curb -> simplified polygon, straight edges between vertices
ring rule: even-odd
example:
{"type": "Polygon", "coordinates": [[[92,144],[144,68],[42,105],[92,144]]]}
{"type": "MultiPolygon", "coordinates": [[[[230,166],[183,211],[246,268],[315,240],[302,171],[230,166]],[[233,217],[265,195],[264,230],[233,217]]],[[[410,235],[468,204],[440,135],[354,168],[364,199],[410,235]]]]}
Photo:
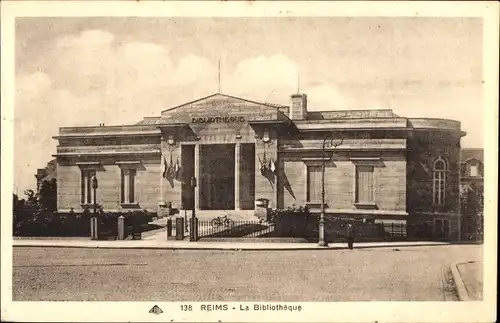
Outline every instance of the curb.
{"type": "Polygon", "coordinates": [[[451,265],[451,270],[453,279],[457,290],[458,296],[460,301],[472,301],[472,300],[469,296],[462,278],[460,274],[458,269],[458,265],[461,264],[468,263],[466,262],[456,262],[451,265]]]}
{"type": "MultiPolygon", "coordinates": [[[[197,251],[201,250],[238,251],[292,251],[309,250],[313,251],[322,250],[348,250],[347,245],[335,245],[327,247],[311,246],[280,246],[282,247],[266,246],[259,247],[244,245],[236,245],[238,244],[220,246],[198,245],[181,245],[177,246],[173,245],[128,245],[124,244],[118,245],[94,243],[82,244],[48,243],[38,243],[34,242],[18,243],[14,242],[12,246],[15,247],[28,247],[51,248],[76,248],[99,249],[133,249],[156,250],[190,250],[197,251]]],[[[407,245],[367,245],[355,246],[354,250],[359,249],[392,248],[396,249],[400,248],[430,246],[440,246],[445,244],[429,244],[407,245]]]]}
{"type": "Polygon", "coordinates": [[[259,248],[243,247],[245,248],[237,247],[191,247],[155,246],[122,246],[118,247],[114,246],[78,246],[52,245],[12,245],[19,248],[25,247],[34,248],[64,248],[97,249],[130,249],[153,250],[176,250],[197,251],[201,251],[205,250],[208,251],[305,251],[328,250],[347,250],[347,247],[328,247],[306,248],[259,248]]]}

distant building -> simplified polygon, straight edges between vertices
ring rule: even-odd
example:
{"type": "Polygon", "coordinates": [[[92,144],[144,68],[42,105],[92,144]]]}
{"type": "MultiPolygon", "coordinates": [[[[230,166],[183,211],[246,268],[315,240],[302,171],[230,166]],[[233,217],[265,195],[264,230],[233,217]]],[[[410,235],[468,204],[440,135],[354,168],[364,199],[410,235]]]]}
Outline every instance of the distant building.
{"type": "Polygon", "coordinates": [[[199,217],[214,217],[228,211],[241,217],[254,217],[256,199],[267,199],[271,208],[307,205],[312,212],[320,212],[322,161],[325,161],[325,198],[327,215],[357,218],[369,217],[378,222],[407,222],[433,238],[460,239],[460,141],[464,133],[459,122],[455,120],[401,117],[390,110],[310,111],[306,94],[292,94],[289,106],[252,101],[219,93],[162,111],[160,116],[146,119],[134,125],[114,126],[64,127],[59,129],[57,150],[58,210],[65,213],[72,208],[78,213],[92,204],[91,178],[95,174],[99,181],[96,200],[109,212],[142,209],[157,212],[168,202],[174,208],[196,209],[199,217]],[[322,143],[334,135],[336,143],[342,138],[342,144],[335,148],[326,145],[326,157],[322,157],[322,143]],[[197,186],[191,187],[191,178],[197,179],[197,186]]]}
{"type": "Polygon", "coordinates": [[[54,159],[47,163],[46,167],[44,168],[37,169],[37,174],[36,172],[35,177],[37,181],[36,190],[37,194],[40,192],[41,186],[44,181],[49,181],[49,182],[53,179],[57,179],[57,161],[58,160],[54,159]]]}
{"type": "Polygon", "coordinates": [[[482,193],[484,189],[484,154],[483,149],[477,148],[463,148],[460,155],[461,173],[461,179],[460,181],[462,189],[466,189],[470,188],[472,183],[474,183],[476,188],[482,193]]]}
{"type": "Polygon", "coordinates": [[[461,179],[460,183],[461,195],[462,231],[462,235],[464,239],[480,240],[483,236],[484,230],[484,162],[483,149],[462,149],[461,154],[461,179]]]}

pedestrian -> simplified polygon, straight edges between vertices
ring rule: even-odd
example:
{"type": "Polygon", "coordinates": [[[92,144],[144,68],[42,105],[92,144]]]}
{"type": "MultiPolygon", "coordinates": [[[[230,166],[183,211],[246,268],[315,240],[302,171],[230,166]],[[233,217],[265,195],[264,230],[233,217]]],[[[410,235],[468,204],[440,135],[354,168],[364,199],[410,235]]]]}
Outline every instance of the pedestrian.
{"type": "Polygon", "coordinates": [[[347,234],[348,248],[352,250],[353,248],[354,239],[355,235],[355,232],[353,223],[349,222],[347,225],[347,234]]]}

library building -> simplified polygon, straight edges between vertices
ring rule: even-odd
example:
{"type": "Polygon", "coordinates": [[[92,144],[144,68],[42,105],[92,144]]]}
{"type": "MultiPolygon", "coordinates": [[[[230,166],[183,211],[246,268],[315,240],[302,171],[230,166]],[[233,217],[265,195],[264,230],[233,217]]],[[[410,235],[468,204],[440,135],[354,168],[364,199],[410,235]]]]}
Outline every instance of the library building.
{"type": "Polygon", "coordinates": [[[427,226],[433,235],[460,239],[459,187],[460,183],[460,141],[464,134],[459,121],[427,118],[408,118],[396,114],[391,110],[372,110],[320,111],[308,108],[307,94],[292,94],[289,105],[270,104],[217,93],[159,112],[159,117],[147,117],[132,125],[110,126],[62,127],[54,138],[58,141],[56,157],[59,212],[80,212],[93,205],[94,198],[91,180],[94,175],[99,180],[95,200],[105,211],[116,212],[139,210],[162,213],[166,209],[195,210],[197,217],[207,219],[226,214],[243,219],[256,219],[256,201],[266,199],[269,208],[280,209],[295,206],[306,206],[314,213],[320,213],[324,182],[325,213],[329,215],[388,222],[396,221],[427,226]]]}

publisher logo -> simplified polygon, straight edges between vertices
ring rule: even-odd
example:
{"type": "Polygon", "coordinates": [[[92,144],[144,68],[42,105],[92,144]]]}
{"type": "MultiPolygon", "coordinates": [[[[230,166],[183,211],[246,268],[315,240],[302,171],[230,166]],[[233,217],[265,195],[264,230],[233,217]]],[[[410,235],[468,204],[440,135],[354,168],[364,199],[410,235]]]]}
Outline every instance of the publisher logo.
{"type": "Polygon", "coordinates": [[[162,313],[163,313],[163,312],[160,307],[159,307],[156,305],[154,306],[150,309],[149,313],[158,315],[162,313]]]}

